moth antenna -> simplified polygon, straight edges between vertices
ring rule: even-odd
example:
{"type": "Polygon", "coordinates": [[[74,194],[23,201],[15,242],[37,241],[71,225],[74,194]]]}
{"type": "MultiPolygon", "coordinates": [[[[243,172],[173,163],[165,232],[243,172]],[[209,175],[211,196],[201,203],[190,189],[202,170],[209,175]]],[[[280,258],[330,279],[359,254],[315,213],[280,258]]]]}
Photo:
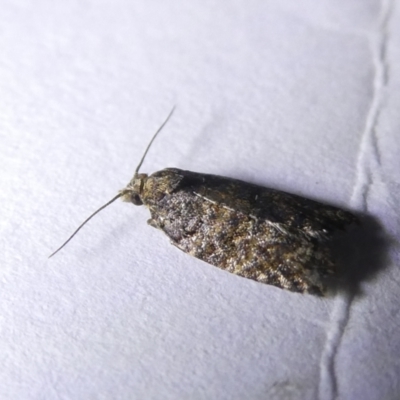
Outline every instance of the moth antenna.
{"type": "Polygon", "coordinates": [[[50,258],[60,251],[62,248],[66,246],[79,231],[86,223],[98,213],[105,208],[122,196],[124,193],[124,191],[122,191],[112,199],[98,209],[87,218],[75,231],[57,250],[52,253],[49,257],[50,258]]]}
{"type": "MultiPolygon", "coordinates": [[[[49,256],[49,258],[53,257],[57,253],[69,243],[85,224],[101,211],[119,198],[124,195],[124,191],[121,192],[105,204],[98,209],[87,218],[75,231],[60,247],[49,256]]],[[[152,144],[159,133],[163,128],[166,124],[172,115],[175,109],[175,105],[169,114],[166,119],[153,136],[144,153],[140,162],[135,171],[135,176],[137,175],[142,164],[152,144]]]]}
{"type": "Polygon", "coordinates": [[[153,142],[159,133],[163,128],[166,124],[172,115],[176,107],[177,106],[174,106],[166,119],[153,136],[146,149],[143,155],[141,160],[138,165],[135,171],[135,176],[137,175],[142,164],[153,142]]]}

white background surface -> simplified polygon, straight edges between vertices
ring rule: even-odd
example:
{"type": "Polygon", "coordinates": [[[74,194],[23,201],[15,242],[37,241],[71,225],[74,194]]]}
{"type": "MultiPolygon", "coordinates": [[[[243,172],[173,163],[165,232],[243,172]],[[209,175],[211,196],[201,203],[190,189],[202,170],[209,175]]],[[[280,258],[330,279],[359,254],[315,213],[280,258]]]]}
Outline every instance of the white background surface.
{"type": "Polygon", "coordinates": [[[0,18],[0,83],[1,191],[0,398],[11,399],[398,399],[400,395],[399,275],[400,188],[399,184],[400,124],[400,6],[397,0],[252,1],[70,1],[66,2],[2,0],[0,18]],[[292,293],[230,275],[176,250],[161,233],[147,226],[148,210],[117,202],[97,217],[55,258],[46,259],[90,213],[127,184],[147,144],[174,104],[178,109],[148,155],[141,171],[150,173],[169,166],[229,176],[307,196],[367,215],[360,233],[345,245],[358,248],[351,279],[358,292],[324,299],[292,293]]]}

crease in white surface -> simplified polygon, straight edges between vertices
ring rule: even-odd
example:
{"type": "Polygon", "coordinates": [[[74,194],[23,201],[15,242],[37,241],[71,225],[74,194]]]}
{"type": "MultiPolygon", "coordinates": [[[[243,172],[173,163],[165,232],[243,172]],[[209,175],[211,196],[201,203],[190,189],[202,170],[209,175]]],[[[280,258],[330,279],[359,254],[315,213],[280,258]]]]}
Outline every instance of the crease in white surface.
{"type": "Polygon", "coordinates": [[[335,370],[335,358],[345,329],[349,318],[352,295],[348,293],[345,293],[337,298],[333,308],[330,322],[327,331],[325,346],[323,350],[320,365],[320,376],[319,399],[335,399],[337,396],[337,380],[335,370]]]}
{"type": "MultiPolygon", "coordinates": [[[[352,206],[364,211],[368,211],[368,198],[370,187],[376,177],[382,180],[380,172],[381,158],[376,130],[383,104],[383,93],[388,81],[388,74],[389,68],[386,56],[389,37],[388,27],[393,8],[393,0],[382,0],[380,16],[378,22],[378,29],[375,35],[369,37],[374,73],[372,99],[366,119],[365,128],[361,137],[357,160],[356,179],[351,199],[352,206]]],[[[335,361],[349,318],[354,295],[344,291],[335,300],[332,315],[327,331],[325,346],[323,350],[320,362],[320,373],[319,398],[332,400],[338,397],[338,384],[335,369],[335,361]]]]}
{"type": "Polygon", "coordinates": [[[369,188],[373,182],[374,176],[380,177],[380,168],[381,159],[378,139],[376,134],[376,130],[383,103],[383,93],[388,81],[388,68],[386,56],[387,43],[389,38],[388,27],[388,22],[392,13],[393,7],[393,0],[382,0],[381,13],[378,25],[378,33],[370,38],[370,42],[372,58],[374,69],[373,94],[370,108],[366,119],[365,128],[361,138],[357,162],[356,180],[351,198],[351,203],[354,207],[359,206],[363,211],[367,211],[368,207],[367,201],[369,188]]]}

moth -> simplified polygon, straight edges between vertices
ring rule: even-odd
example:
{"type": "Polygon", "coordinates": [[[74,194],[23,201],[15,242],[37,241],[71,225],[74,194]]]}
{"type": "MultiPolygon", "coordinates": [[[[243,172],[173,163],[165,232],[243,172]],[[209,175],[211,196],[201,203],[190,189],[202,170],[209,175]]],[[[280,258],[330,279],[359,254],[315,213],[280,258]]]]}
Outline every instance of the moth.
{"type": "Polygon", "coordinates": [[[64,244],[49,257],[54,255],[66,245],[87,222],[103,209],[119,198],[138,206],[143,204],[149,209],[151,217],[148,221],[149,225],[165,233],[173,245],[183,251],[212,265],[240,276],[296,292],[323,295],[326,288],[325,279],[334,274],[336,268],[331,254],[330,243],[335,231],[342,230],[358,220],[352,213],[295,195],[226,177],[199,173],[173,168],[167,168],[150,175],[138,172],[153,142],[173,113],[174,108],[149,143],[131,181],[112,199],[101,207],[85,220],[64,244]]]}

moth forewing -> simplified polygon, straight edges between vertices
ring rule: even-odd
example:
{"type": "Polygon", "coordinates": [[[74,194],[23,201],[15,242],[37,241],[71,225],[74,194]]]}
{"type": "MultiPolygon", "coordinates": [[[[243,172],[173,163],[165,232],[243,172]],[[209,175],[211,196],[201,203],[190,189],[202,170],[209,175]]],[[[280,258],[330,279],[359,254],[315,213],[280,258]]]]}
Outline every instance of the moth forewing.
{"type": "Polygon", "coordinates": [[[150,225],[163,231],[175,246],[191,255],[229,272],[254,280],[294,291],[323,294],[325,288],[324,281],[326,277],[334,273],[335,269],[328,244],[334,231],[345,227],[356,219],[351,213],[296,196],[229,178],[186,171],[174,168],[169,168],[157,172],[147,177],[141,193],[141,202],[150,209],[151,216],[150,225]]]}

